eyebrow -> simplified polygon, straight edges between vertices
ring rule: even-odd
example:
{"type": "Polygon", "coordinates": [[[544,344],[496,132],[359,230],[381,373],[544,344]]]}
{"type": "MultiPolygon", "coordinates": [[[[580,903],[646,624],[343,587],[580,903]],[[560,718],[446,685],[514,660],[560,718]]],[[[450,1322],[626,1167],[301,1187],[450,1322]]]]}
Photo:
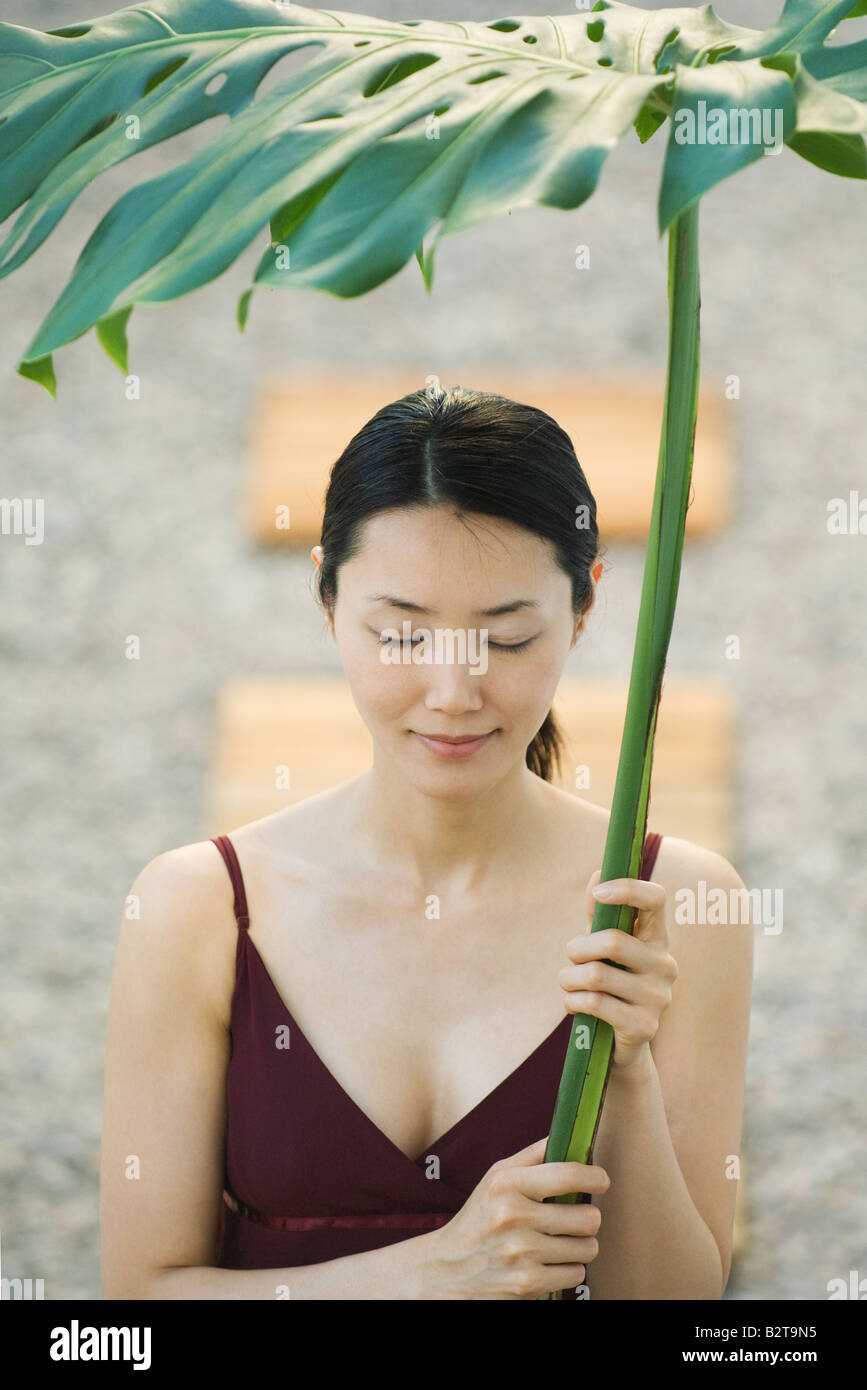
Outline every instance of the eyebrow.
{"type": "MultiPolygon", "coordinates": [[[[431,611],[420,605],[393,595],[386,594],[366,595],[368,603],[382,604],[427,616],[431,616],[431,611]]],[[[515,612],[525,608],[538,608],[542,606],[538,600],[526,599],[516,599],[506,603],[482,610],[476,610],[474,616],[493,617],[515,612]]]]}

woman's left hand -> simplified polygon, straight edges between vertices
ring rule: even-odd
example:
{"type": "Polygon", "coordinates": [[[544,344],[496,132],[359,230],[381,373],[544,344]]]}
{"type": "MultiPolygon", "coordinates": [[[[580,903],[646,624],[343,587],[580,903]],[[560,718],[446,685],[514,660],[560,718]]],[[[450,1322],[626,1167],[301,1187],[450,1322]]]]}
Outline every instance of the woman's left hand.
{"type": "Polygon", "coordinates": [[[615,928],[595,932],[590,931],[597,899],[593,892],[602,874],[598,868],[589,880],[586,893],[588,916],[587,933],[568,942],[566,948],[571,964],[561,970],[558,978],[566,996],[565,1007],[569,1013],[582,1013],[607,1021],[615,1031],[612,1067],[622,1073],[650,1062],[650,1042],[657,1032],[662,1014],[671,1002],[673,984],[678,974],[677,964],[669,949],[669,939],[665,920],[666,890],[659,884],[643,880],[623,878],[609,880],[611,895],[597,900],[638,907],[633,935],[615,928]],[[613,960],[625,969],[605,963],[613,960]]]}

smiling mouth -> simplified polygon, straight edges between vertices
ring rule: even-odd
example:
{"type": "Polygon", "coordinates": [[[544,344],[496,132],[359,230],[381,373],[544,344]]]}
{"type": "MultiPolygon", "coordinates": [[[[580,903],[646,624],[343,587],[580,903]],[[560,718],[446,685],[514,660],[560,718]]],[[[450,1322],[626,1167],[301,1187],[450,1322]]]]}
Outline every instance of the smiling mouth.
{"type": "Polygon", "coordinates": [[[496,730],[473,735],[450,736],[431,734],[426,734],[419,731],[414,731],[421,737],[429,739],[436,742],[454,744],[459,744],[475,742],[488,737],[496,730]]]}

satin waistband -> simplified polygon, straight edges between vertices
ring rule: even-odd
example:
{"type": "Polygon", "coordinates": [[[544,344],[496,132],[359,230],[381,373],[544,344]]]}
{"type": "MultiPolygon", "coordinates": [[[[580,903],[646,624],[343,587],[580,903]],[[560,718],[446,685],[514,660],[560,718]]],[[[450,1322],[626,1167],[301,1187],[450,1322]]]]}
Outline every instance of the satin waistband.
{"type": "Polygon", "coordinates": [[[253,1210],[224,1190],[223,1201],[228,1208],[245,1219],[270,1228],[285,1231],[304,1232],[322,1229],[429,1229],[442,1226],[452,1219],[455,1212],[399,1213],[305,1217],[275,1216],[253,1210]]]}

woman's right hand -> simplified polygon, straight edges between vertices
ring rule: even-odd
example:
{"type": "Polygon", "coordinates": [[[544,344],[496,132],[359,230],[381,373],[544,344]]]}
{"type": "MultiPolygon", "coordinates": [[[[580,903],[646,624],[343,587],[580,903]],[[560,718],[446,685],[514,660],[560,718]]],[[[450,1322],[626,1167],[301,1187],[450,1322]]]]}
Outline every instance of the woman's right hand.
{"type": "Polygon", "coordinates": [[[611,1182],[603,1168],[578,1162],[543,1162],[548,1138],[544,1138],[492,1166],[476,1186],[459,1212],[445,1225],[430,1233],[424,1282],[430,1299],[534,1299],[542,1294],[580,1285],[584,1280],[587,1263],[597,1255],[599,1246],[595,1236],[602,1220],[599,1208],[587,1202],[565,1203],[544,1202],[546,1197],[570,1193],[604,1194],[611,1182]]]}

